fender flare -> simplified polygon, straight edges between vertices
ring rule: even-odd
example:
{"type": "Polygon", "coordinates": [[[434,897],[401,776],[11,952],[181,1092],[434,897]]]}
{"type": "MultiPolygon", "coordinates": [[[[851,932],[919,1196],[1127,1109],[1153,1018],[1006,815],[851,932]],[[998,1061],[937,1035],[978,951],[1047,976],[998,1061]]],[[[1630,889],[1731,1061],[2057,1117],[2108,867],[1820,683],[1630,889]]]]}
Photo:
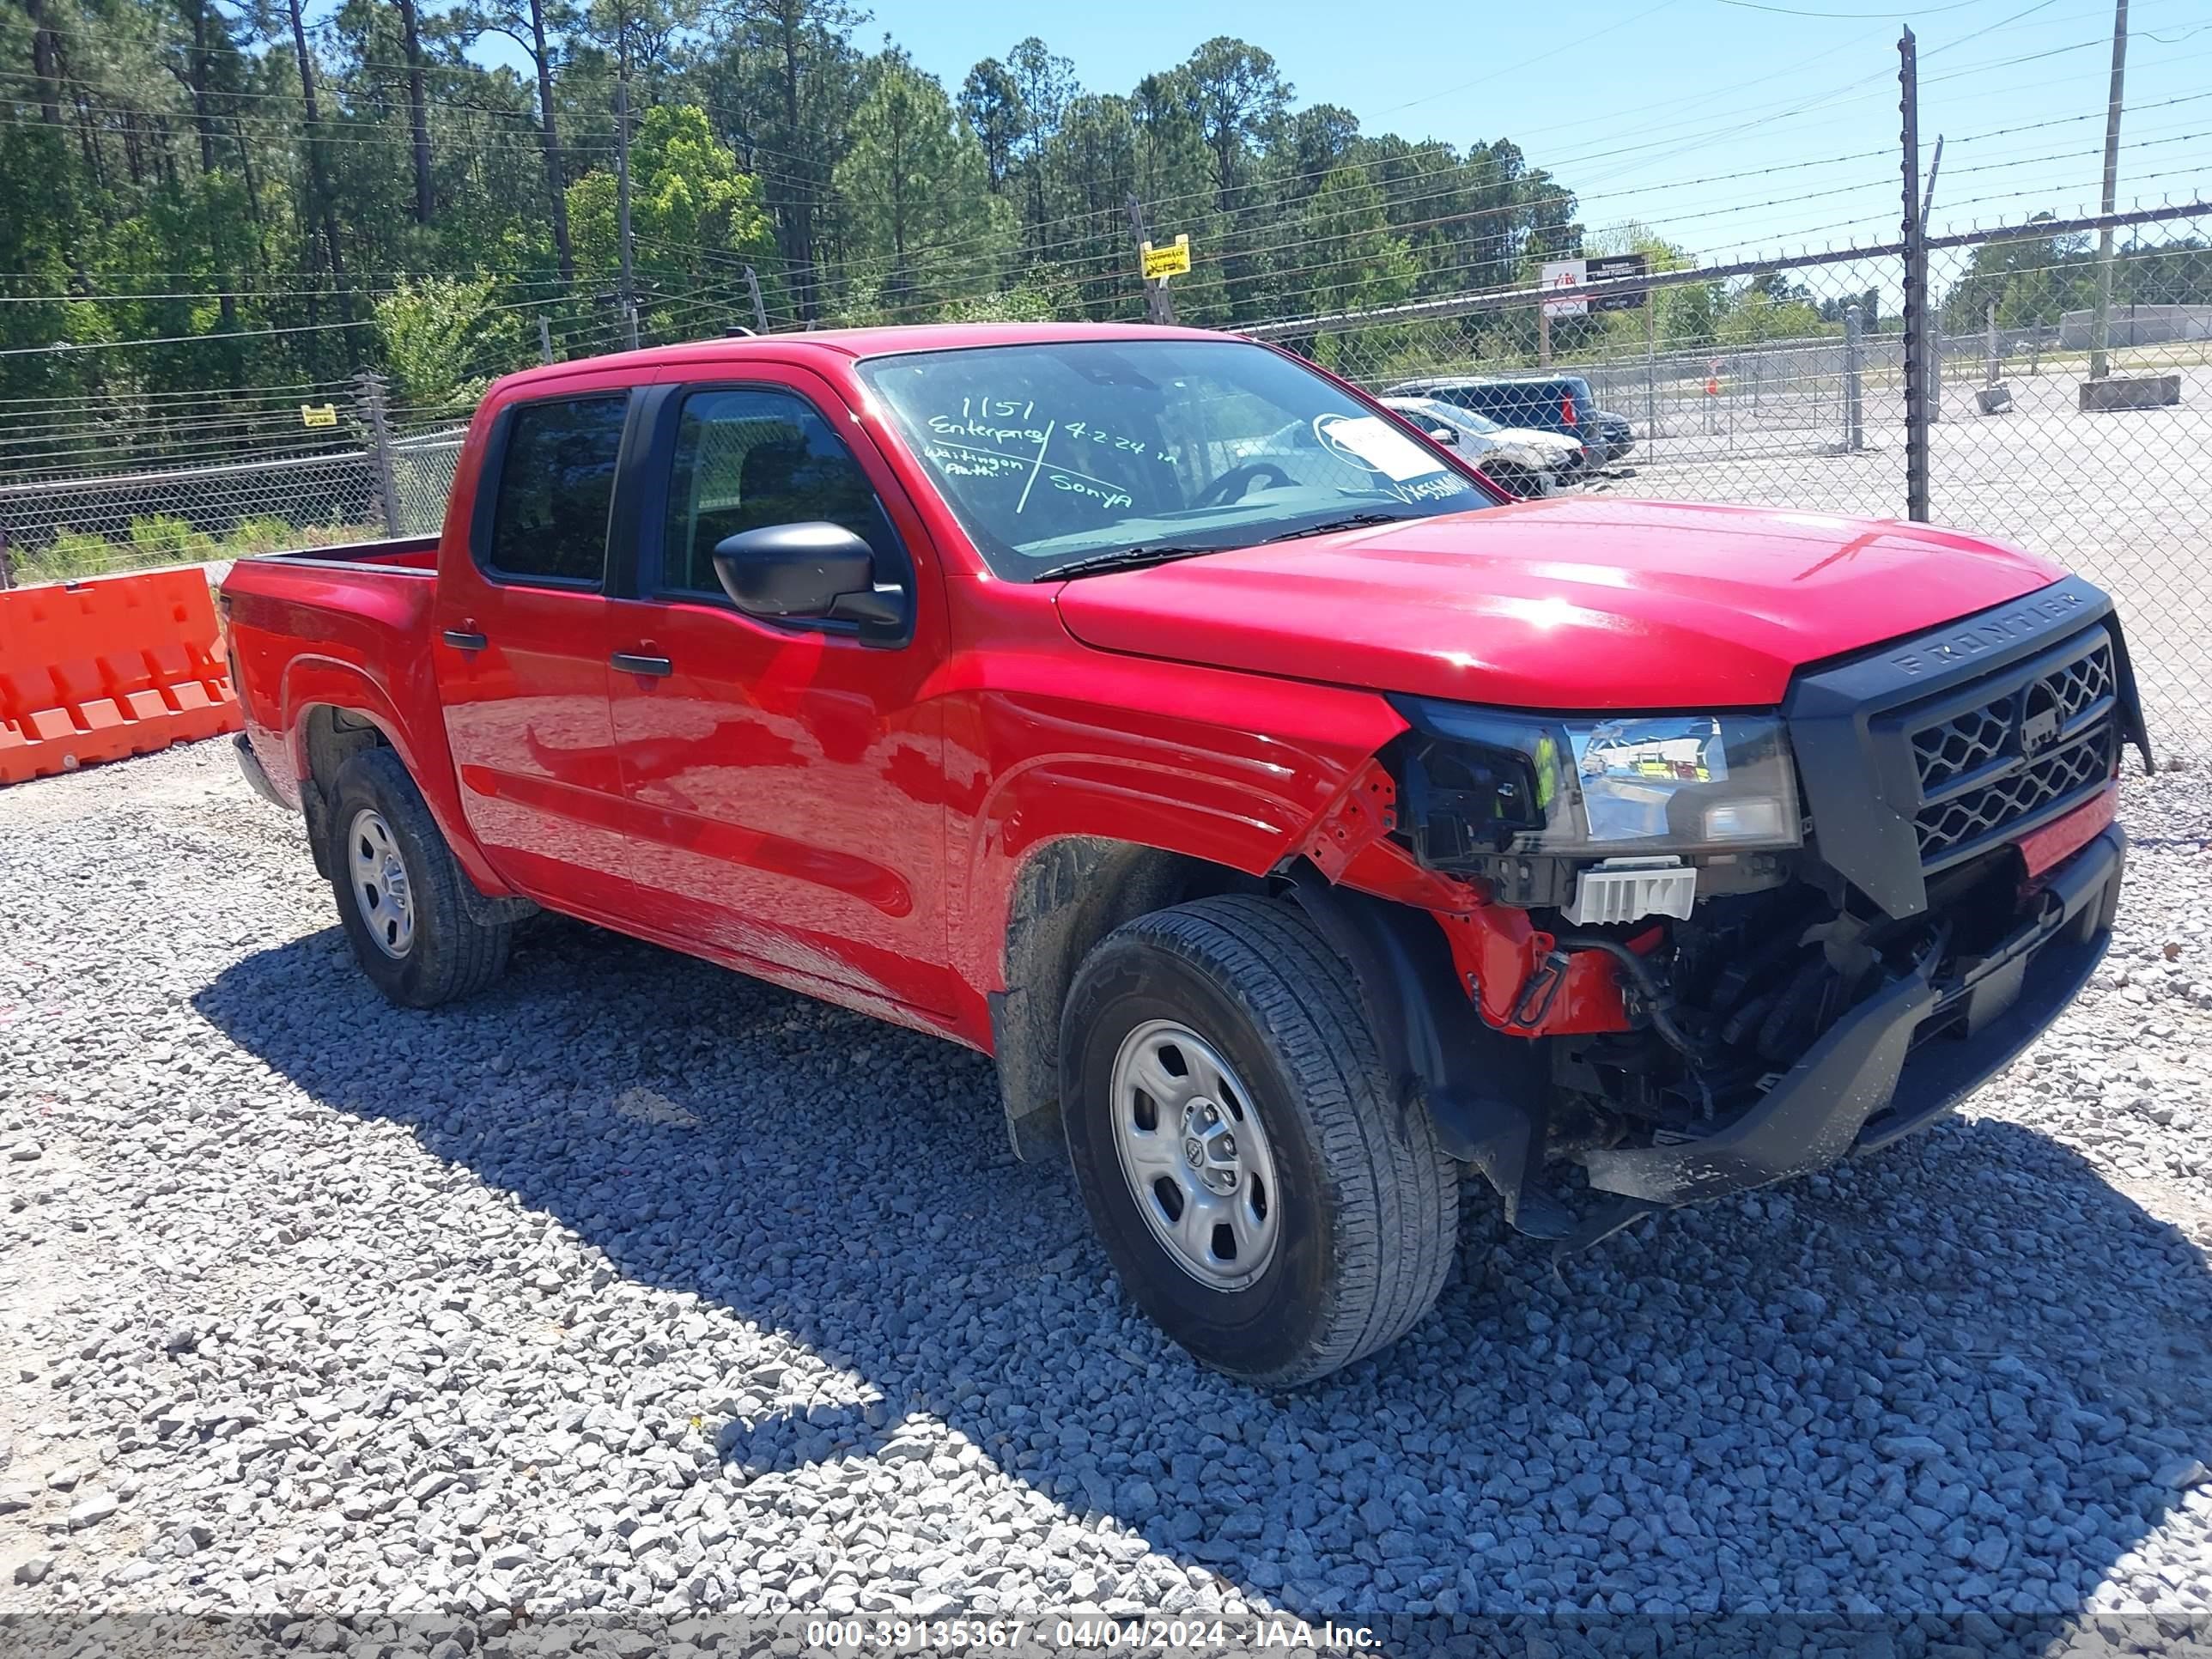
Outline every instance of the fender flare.
{"type": "Polygon", "coordinates": [[[415,741],[387,687],[357,665],[326,657],[301,656],[287,665],[281,689],[282,735],[312,830],[318,816],[308,798],[320,791],[308,761],[307,731],[309,715],[319,707],[344,712],[369,725],[396,753],[420,791],[438,829],[468,879],[463,896],[477,920],[489,922],[527,913],[514,906],[537,907],[518,897],[486,860],[465,822],[441,731],[435,756],[426,755],[415,741]],[[471,898],[480,898],[490,909],[478,915],[471,898]]]}

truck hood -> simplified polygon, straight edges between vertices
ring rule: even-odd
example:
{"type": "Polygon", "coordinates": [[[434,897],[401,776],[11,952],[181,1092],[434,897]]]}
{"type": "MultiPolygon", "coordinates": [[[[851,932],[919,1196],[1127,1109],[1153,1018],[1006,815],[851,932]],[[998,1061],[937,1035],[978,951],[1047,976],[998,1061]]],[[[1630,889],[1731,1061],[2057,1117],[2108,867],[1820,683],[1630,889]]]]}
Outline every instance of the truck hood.
{"type": "Polygon", "coordinates": [[[1778,510],[1583,497],[1556,498],[1197,556],[1167,565],[1068,581],[1057,597],[1063,623],[1076,640],[1101,649],[1273,676],[1555,712],[1754,707],[1778,703],[1794,670],[2014,599],[2057,580],[2061,569],[2011,546],[1927,526],[1778,510]]]}

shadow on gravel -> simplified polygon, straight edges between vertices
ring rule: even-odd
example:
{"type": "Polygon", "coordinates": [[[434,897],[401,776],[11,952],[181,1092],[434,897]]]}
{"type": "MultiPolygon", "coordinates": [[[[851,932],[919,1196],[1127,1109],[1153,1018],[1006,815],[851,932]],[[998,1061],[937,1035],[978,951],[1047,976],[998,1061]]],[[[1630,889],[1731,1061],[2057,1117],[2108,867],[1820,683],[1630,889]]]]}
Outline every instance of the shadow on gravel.
{"type": "Polygon", "coordinates": [[[424,1016],[391,1012],[355,971],[336,929],[240,961],[195,998],[199,1011],[240,1045],[331,1107],[404,1125],[428,1149],[572,1227],[634,1281],[698,1296],[791,1334],[877,1385],[886,1401],[711,1424],[726,1465],[758,1474],[831,1459],[906,1456],[897,1425],[921,1409],[957,1427],[1001,1469],[1076,1511],[1114,1515],[1170,1557],[1312,1617],[1382,1612],[1995,1612],[2063,1620],[2182,1501],[2174,1467],[2206,1452],[2212,1285],[2200,1253],[2057,1144],[1999,1121],[1947,1123],[1887,1153],[1765,1196],[1647,1224],[1553,1274],[1543,1248],[1500,1234],[1480,1200],[1439,1314],[1394,1350],[1301,1395],[1270,1400],[1196,1368],[1120,1302],[1064,1172],[1016,1165],[1006,1152],[990,1067],[967,1053],[612,936],[556,922],[530,935],[505,981],[469,1006],[424,1016]]]}

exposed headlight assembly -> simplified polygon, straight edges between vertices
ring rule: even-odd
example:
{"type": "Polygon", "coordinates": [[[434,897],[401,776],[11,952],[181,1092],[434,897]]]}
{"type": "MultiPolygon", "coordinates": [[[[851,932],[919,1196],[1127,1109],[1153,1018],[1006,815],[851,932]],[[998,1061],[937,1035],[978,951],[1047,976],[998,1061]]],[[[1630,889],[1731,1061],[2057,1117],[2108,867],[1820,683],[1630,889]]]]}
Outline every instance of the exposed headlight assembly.
{"type": "Polygon", "coordinates": [[[1799,846],[1802,828],[1793,767],[1780,720],[1760,714],[1659,714],[1557,720],[1408,698],[1397,704],[1417,733],[1404,776],[1403,820],[1424,861],[1442,866],[1496,855],[1540,854],[1595,860],[1626,855],[1715,854],[1799,846]]]}

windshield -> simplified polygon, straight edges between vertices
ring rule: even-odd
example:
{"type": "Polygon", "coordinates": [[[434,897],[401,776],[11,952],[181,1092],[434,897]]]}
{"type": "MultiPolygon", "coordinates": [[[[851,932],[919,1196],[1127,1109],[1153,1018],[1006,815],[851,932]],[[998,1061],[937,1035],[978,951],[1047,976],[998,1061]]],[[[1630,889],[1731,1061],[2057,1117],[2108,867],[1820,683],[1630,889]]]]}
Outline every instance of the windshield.
{"type": "Polygon", "coordinates": [[[1490,506],[1493,499],[1437,451],[1289,358],[1255,344],[1224,340],[1068,342],[945,350],[871,359],[859,368],[995,573],[1030,582],[1071,566],[1141,550],[1167,556],[1246,546],[1344,521],[1423,517],[1490,506]]]}

